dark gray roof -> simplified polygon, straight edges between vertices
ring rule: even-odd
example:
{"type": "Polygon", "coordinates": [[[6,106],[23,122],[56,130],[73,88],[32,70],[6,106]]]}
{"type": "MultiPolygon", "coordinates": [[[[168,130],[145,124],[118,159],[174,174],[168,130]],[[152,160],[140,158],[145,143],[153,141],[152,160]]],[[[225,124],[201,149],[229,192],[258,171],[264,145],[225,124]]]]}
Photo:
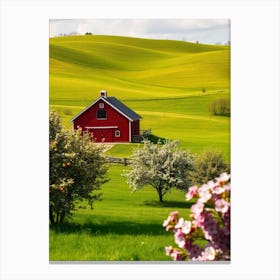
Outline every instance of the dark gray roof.
{"type": "Polygon", "coordinates": [[[120,101],[114,97],[106,97],[108,98],[103,98],[114,107],[124,114],[125,115],[130,119],[134,121],[137,120],[141,119],[141,116],[139,115],[135,112],[129,108],[124,104],[120,101]]]}

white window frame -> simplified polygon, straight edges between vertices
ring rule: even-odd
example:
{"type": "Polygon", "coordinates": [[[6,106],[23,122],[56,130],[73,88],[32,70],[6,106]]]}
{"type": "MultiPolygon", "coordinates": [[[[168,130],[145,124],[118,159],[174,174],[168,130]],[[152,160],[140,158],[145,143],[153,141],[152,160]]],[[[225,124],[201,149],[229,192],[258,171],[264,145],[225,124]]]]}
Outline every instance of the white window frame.
{"type": "Polygon", "coordinates": [[[104,109],[104,103],[99,103],[99,107],[100,109],[104,109]]]}
{"type": "Polygon", "coordinates": [[[121,134],[120,130],[115,130],[115,137],[120,137],[121,135],[121,134]]]}

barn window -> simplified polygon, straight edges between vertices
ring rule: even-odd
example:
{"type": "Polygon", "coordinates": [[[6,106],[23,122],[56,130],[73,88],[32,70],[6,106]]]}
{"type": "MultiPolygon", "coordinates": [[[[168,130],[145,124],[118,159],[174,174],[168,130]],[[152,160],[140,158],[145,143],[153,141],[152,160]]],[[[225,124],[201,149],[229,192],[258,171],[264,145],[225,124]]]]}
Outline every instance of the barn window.
{"type": "Polygon", "coordinates": [[[104,107],[104,103],[99,103],[99,108],[103,109],[104,107]]]}
{"type": "Polygon", "coordinates": [[[115,133],[115,137],[120,137],[120,130],[116,130],[115,133]]]}
{"type": "Polygon", "coordinates": [[[107,119],[107,111],[105,110],[98,110],[97,113],[97,119],[107,119]]]}

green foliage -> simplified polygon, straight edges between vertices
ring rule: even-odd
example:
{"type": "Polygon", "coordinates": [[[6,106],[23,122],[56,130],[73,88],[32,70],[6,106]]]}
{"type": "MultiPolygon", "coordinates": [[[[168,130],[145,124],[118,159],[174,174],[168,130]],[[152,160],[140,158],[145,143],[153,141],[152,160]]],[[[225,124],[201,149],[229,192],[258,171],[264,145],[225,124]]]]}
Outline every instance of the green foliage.
{"type": "Polygon", "coordinates": [[[147,140],[148,140],[153,143],[155,144],[159,142],[163,142],[167,140],[163,138],[155,135],[153,134],[151,134],[147,136],[147,140]]]}
{"type": "Polygon", "coordinates": [[[65,218],[71,216],[72,212],[76,209],[75,202],[86,199],[92,208],[93,201],[100,199],[100,193],[92,192],[100,189],[101,185],[107,181],[105,176],[107,171],[104,158],[101,155],[102,147],[96,147],[90,140],[88,135],[81,136],[81,131],[68,131],[63,129],[59,116],[54,111],[50,112],[49,129],[49,144],[50,162],[49,189],[50,223],[57,223],[63,222],[65,218]]]}
{"type": "Polygon", "coordinates": [[[210,110],[213,115],[230,116],[230,99],[228,98],[219,98],[221,99],[214,100],[210,106],[210,110]]]}
{"type": "Polygon", "coordinates": [[[193,165],[193,169],[190,173],[190,179],[192,183],[192,185],[196,185],[196,184],[200,185],[213,179],[219,177],[221,173],[227,172],[225,173],[230,173],[230,165],[225,162],[223,155],[220,151],[216,150],[206,149],[208,150],[205,150],[200,154],[196,156],[193,165]]]}
{"type": "Polygon", "coordinates": [[[160,143],[154,144],[145,139],[143,147],[135,150],[132,156],[133,164],[129,170],[123,174],[127,178],[127,182],[134,191],[135,191],[149,185],[156,189],[160,202],[162,202],[164,195],[173,187],[186,191],[190,183],[187,178],[188,173],[192,168],[193,156],[189,153],[178,149],[178,141],[167,141],[163,144],[160,143]]]}

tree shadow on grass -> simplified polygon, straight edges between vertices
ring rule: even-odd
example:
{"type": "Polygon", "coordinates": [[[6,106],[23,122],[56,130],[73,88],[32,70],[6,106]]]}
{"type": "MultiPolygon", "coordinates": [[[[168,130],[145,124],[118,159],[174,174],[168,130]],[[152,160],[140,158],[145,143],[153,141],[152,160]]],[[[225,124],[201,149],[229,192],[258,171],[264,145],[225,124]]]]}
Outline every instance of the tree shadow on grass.
{"type": "Polygon", "coordinates": [[[180,208],[189,209],[193,204],[193,202],[189,201],[165,201],[161,202],[157,201],[145,201],[140,205],[144,206],[148,206],[160,208],[180,208]]]}
{"type": "Polygon", "coordinates": [[[73,234],[71,233],[77,234],[86,233],[95,236],[102,236],[110,234],[123,235],[139,235],[143,234],[154,235],[161,235],[166,231],[161,224],[148,224],[140,223],[125,221],[109,221],[100,224],[89,222],[83,224],[79,224],[74,222],[66,222],[62,224],[58,225],[53,225],[49,228],[58,233],[73,234]]]}

